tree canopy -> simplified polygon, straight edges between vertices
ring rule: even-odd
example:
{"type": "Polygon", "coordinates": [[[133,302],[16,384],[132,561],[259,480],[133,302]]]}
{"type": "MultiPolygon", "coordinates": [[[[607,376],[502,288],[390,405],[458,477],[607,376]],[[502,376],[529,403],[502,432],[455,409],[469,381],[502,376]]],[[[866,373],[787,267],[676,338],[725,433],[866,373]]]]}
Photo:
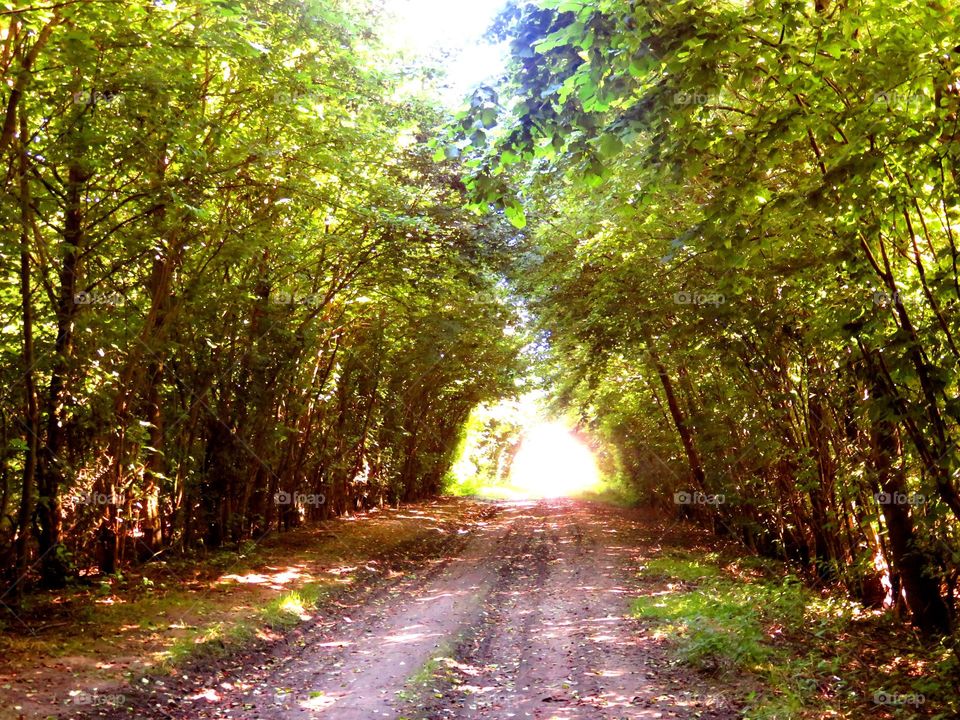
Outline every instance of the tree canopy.
{"type": "Polygon", "coordinates": [[[954,611],[960,505],[957,316],[960,287],[957,262],[960,56],[956,33],[960,17],[956,4],[851,0],[844,2],[574,2],[546,0],[512,7],[500,19],[500,30],[512,43],[511,69],[501,87],[478,91],[449,131],[444,144],[465,156],[473,202],[498,205],[532,238],[514,273],[548,350],[560,404],[573,408],[618,451],[620,470],[651,499],[739,538],[760,552],[793,560],[821,581],[839,580],[857,597],[872,603],[906,601],[917,625],[944,631],[954,611]],[[895,587],[880,587],[888,567],[895,587]]]}
{"type": "Polygon", "coordinates": [[[2,371],[0,473],[0,549],[17,560],[5,565],[14,584],[38,561],[43,582],[53,586],[94,560],[106,572],[166,548],[214,547],[310,519],[437,492],[471,407],[512,388],[518,342],[502,332],[517,319],[501,275],[511,238],[509,225],[495,217],[479,219],[463,210],[464,187],[455,164],[433,162],[426,141],[444,118],[439,110],[401,90],[407,79],[384,63],[367,11],[353,2],[251,2],[109,3],[81,1],[10,9],[0,15],[4,85],[0,211],[5,229],[0,265],[9,282],[0,290],[2,371]]]}
{"type": "Polygon", "coordinates": [[[491,31],[512,44],[508,71],[499,83],[477,89],[457,116],[408,91],[411,72],[422,81],[432,71],[391,66],[376,34],[376,6],[343,0],[114,3],[74,0],[0,10],[0,184],[3,383],[0,405],[0,549],[13,587],[37,564],[40,581],[54,587],[94,561],[104,573],[169,548],[211,547],[378,503],[413,499],[439,492],[473,408],[511,394],[533,359],[560,408],[569,409],[614,455],[617,472],[642,498],[796,565],[814,582],[837,583],[868,604],[904,604],[916,626],[937,633],[952,627],[960,569],[960,387],[958,383],[958,112],[960,108],[960,10],[954,3],[904,0],[679,0],[512,3],[491,31]]]}

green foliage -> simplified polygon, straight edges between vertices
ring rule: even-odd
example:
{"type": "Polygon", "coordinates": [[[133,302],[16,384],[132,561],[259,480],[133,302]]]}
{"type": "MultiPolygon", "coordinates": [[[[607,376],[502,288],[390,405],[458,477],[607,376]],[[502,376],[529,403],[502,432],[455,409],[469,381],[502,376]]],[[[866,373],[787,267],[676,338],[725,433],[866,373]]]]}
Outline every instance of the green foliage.
{"type": "Polygon", "coordinates": [[[686,663],[701,670],[720,672],[735,670],[761,671],[772,658],[773,650],[766,641],[765,624],[772,621],[802,625],[806,606],[811,602],[811,594],[792,578],[779,585],[766,582],[751,583],[735,582],[708,558],[696,559],[683,556],[665,556],[652,559],[644,566],[643,573],[688,584],[695,583],[695,590],[684,590],[682,586],[666,593],[642,597],[634,601],[633,611],[636,615],[666,622],[664,630],[676,639],[679,657],[686,663]]]}
{"type": "MultiPolygon", "coordinates": [[[[411,78],[393,72],[364,6],[332,0],[301,2],[106,4],[84,0],[49,10],[28,9],[5,15],[4,77],[24,77],[20,96],[4,85],[0,99],[16,134],[2,138],[0,217],[23,238],[0,249],[0,272],[12,280],[0,294],[5,320],[0,346],[5,392],[0,398],[4,516],[15,515],[23,490],[14,480],[30,465],[28,438],[37,437],[36,468],[19,534],[30,532],[30,513],[36,508],[39,546],[50,579],[97,558],[103,568],[149,556],[166,545],[206,549],[259,536],[267,529],[438,492],[470,409],[512,388],[521,340],[504,333],[518,318],[504,275],[513,228],[504,218],[479,218],[466,210],[461,163],[432,157],[429,141],[444,117],[439,109],[402,91],[411,78]],[[36,424],[24,417],[26,378],[39,404],[36,424]],[[105,552],[96,542],[97,533],[114,533],[105,552]],[[33,359],[27,362],[23,338],[32,335],[33,359]],[[277,494],[308,501],[276,502],[277,494]],[[91,493],[115,502],[88,502],[91,493]]],[[[0,535],[0,553],[13,553],[15,531],[0,535]]],[[[510,222],[521,224],[523,211],[511,205],[510,222]]]]}
{"type": "Polygon", "coordinates": [[[744,576],[739,570],[752,563],[742,557],[722,567],[718,558],[674,552],[647,560],[640,574],[658,583],[667,581],[667,588],[634,600],[633,613],[652,622],[658,633],[668,639],[678,660],[702,672],[746,680],[745,688],[756,688],[747,699],[742,716],[754,720],[778,720],[823,717],[824,712],[839,717],[858,717],[878,711],[873,695],[878,692],[907,697],[925,696],[926,708],[883,706],[899,717],[913,717],[912,712],[950,707],[951,690],[949,660],[932,675],[901,674],[894,669],[908,655],[919,666],[931,662],[930,649],[918,645],[887,648],[883,654],[888,658],[882,669],[864,662],[863,650],[870,645],[869,624],[861,607],[834,595],[815,593],[778,568],[766,565],[761,576],[744,576]]]}
{"type": "Polygon", "coordinates": [[[762,645],[762,632],[750,608],[733,601],[718,601],[702,594],[685,596],[676,600],[659,598],[655,602],[645,599],[638,600],[633,607],[637,616],[669,621],[665,632],[675,633],[680,640],[679,656],[686,663],[697,669],[715,671],[722,669],[753,668],[768,658],[769,653],[762,645]]]}
{"type": "Polygon", "coordinates": [[[303,621],[303,616],[309,613],[325,595],[330,589],[314,582],[304,586],[298,590],[285,593],[270,602],[261,612],[261,617],[264,624],[273,629],[280,629],[293,627],[303,621]]]}
{"type": "Polygon", "coordinates": [[[916,577],[914,607],[933,608],[916,624],[942,634],[947,628],[960,504],[956,475],[959,437],[960,288],[956,236],[960,58],[955,37],[960,18],[956,4],[864,0],[853,3],[626,2],[536,2],[503,17],[502,29],[513,45],[509,77],[495,89],[481,89],[449,128],[446,142],[458,145],[472,174],[465,182],[476,205],[500,209],[522,199],[530,242],[523,247],[512,277],[537,322],[545,365],[560,408],[571,408],[614,450],[613,473],[629,479],[643,500],[726,531],[765,556],[789,559],[810,579],[841,582],[852,596],[877,603],[886,570],[916,577]],[[888,490],[922,499],[908,507],[910,538],[889,532],[904,516],[877,499],[888,490]],[[484,125],[483,143],[472,131],[484,125]]]}
{"type": "Polygon", "coordinates": [[[644,572],[652,576],[659,576],[670,579],[690,583],[705,579],[714,578],[721,575],[721,569],[708,557],[693,557],[679,556],[675,555],[654,558],[644,564],[644,572]]]}
{"type": "Polygon", "coordinates": [[[518,449],[522,431],[533,419],[532,411],[519,401],[505,400],[495,404],[483,405],[474,408],[463,428],[463,436],[445,484],[446,491],[456,495],[471,495],[495,493],[498,488],[504,489],[508,483],[513,458],[518,449]]]}

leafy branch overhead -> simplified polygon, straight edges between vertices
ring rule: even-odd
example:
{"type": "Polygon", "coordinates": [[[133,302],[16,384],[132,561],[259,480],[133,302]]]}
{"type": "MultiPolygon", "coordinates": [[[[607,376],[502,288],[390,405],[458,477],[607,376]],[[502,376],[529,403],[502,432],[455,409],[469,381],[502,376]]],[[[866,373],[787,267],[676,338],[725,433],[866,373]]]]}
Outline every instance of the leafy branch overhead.
{"type": "Polygon", "coordinates": [[[405,79],[385,64],[370,16],[351,4],[323,2],[96,3],[82,0],[50,9],[26,8],[1,15],[3,76],[5,112],[0,212],[18,237],[0,256],[8,282],[0,296],[9,323],[0,342],[5,390],[0,402],[3,439],[1,516],[18,515],[15,529],[0,538],[0,551],[11,556],[10,583],[39,563],[39,581],[56,586],[92,560],[108,573],[167,548],[213,547],[363,507],[437,493],[471,407],[512,389],[520,338],[502,332],[517,314],[501,278],[510,236],[506,224],[466,213],[459,163],[433,163],[427,141],[444,118],[438,107],[399,91],[405,79]],[[325,501],[301,506],[275,501],[298,493],[325,501]]]}
{"type": "Polygon", "coordinates": [[[905,605],[918,627],[942,632],[951,625],[957,567],[954,549],[960,511],[957,314],[960,292],[957,256],[960,65],[957,7],[949,3],[875,2],[564,2],[548,0],[514,6],[500,18],[500,30],[511,42],[511,64],[496,92],[480,90],[446,135],[472,170],[468,187],[476,204],[510,208],[520,198],[530,244],[518,262],[516,281],[534,311],[560,398],[617,449],[621,472],[656,501],[669,505],[676,490],[726,498],[726,504],[678,508],[682,514],[721,526],[759,552],[794,560],[820,581],[837,581],[859,599],[905,605]],[[898,591],[880,587],[889,572],[898,591]],[[923,503],[885,502],[922,496],[923,503]]]}

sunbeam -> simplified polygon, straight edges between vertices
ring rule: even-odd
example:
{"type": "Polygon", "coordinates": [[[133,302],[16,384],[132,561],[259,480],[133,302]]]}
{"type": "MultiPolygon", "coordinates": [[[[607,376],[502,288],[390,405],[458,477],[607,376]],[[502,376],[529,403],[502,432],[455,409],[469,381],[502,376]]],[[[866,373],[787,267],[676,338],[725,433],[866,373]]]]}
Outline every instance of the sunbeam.
{"type": "Polygon", "coordinates": [[[514,460],[510,474],[511,484],[521,493],[530,497],[557,497],[569,495],[596,486],[599,481],[599,473],[594,455],[589,448],[561,423],[551,422],[537,425],[527,431],[514,460]]]}

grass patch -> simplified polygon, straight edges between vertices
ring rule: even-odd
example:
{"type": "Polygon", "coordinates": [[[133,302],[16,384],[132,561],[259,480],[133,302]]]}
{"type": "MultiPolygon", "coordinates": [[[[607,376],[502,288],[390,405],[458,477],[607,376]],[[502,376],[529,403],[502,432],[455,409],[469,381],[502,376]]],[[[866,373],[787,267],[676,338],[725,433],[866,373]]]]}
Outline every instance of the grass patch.
{"type": "Polygon", "coordinates": [[[287,592],[270,601],[251,618],[216,622],[204,627],[190,630],[186,636],[173,642],[170,647],[159,655],[158,670],[165,671],[189,663],[222,657],[249,644],[265,629],[280,631],[289,630],[309,618],[309,613],[330,593],[331,585],[318,583],[309,583],[298,589],[287,592]]]}
{"type": "Polygon", "coordinates": [[[447,485],[444,490],[444,494],[455,497],[470,497],[497,500],[507,500],[516,499],[522,495],[507,482],[497,483],[478,476],[473,476],[447,485]]]}
{"type": "Polygon", "coordinates": [[[641,495],[633,485],[616,476],[603,474],[594,486],[583,490],[574,495],[579,498],[624,508],[630,508],[638,506],[641,502],[641,495]]]}
{"type": "Polygon", "coordinates": [[[700,557],[684,554],[675,554],[667,556],[654,558],[645,564],[644,571],[649,575],[682,582],[691,583],[711,578],[716,578],[722,575],[722,570],[716,563],[716,555],[712,554],[700,557]]]}
{"type": "MultiPolygon", "coordinates": [[[[541,497],[536,493],[518,486],[507,479],[496,481],[478,475],[459,479],[454,482],[448,482],[443,492],[447,495],[455,497],[467,497],[491,500],[521,500],[541,497]]],[[[626,508],[634,507],[640,503],[639,496],[626,485],[602,478],[591,486],[571,493],[569,497],[626,508]]]]}
{"type": "Polygon", "coordinates": [[[155,670],[165,672],[184,664],[222,657],[243,648],[255,640],[264,630],[283,631],[291,629],[309,618],[311,612],[332,591],[332,584],[312,582],[292,591],[286,592],[273,599],[251,616],[216,622],[197,628],[190,629],[185,637],[177,639],[165,650],[157,655],[158,664],[155,670]]]}
{"type": "Polygon", "coordinates": [[[801,720],[874,717],[886,720],[957,717],[958,699],[949,677],[955,676],[957,664],[946,648],[924,648],[901,626],[894,627],[879,613],[872,613],[840,596],[816,593],[783,570],[776,574],[770,564],[735,561],[722,566],[718,555],[671,552],[649,560],[641,574],[666,582],[666,588],[633,601],[633,615],[654,622],[658,636],[668,638],[677,661],[704,673],[738,678],[759,689],[748,697],[742,715],[745,720],[801,720]]]}
{"type": "Polygon", "coordinates": [[[758,669],[763,662],[769,659],[770,651],[763,643],[762,627],[751,607],[729,597],[716,599],[702,592],[678,592],[663,596],[651,596],[638,599],[633,605],[634,615],[661,621],[662,631],[676,638],[678,657],[685,663],[702,671],[713,672],[736,669],[758,669]]]}
{"type": "Polygon", "coordinates": [[[273,629],[287,629],[293,627],[308,618],[309,612],[315,608],[321,600],[329,594],[330,586],[317,583],[309,583],[297,590],[288,592],[271,601],[261,612],[261,618],[266,625],[273,629]]]}
{"type": "Polygon", "coordinates": [[[202,629],[192,629],[187,636],[174,641],[163,654],[158,668],[168,670],[191,661],[196,661],[221,657],[228,652],[228,644],[226,640],[223,623],[217,623],[202,629]]]}
{"type": "MultiPolygon", "coordinates": [[[[423,706],[428,694],[438,699],[443,698],[443,692],[436,686],[450,684],[453,680],[452,667],[456,664],[454,660],[455,649],[463,637],[459,637],[454,640],[449,639],[441,643],[433,655],[406,679],[404,688],[396,693],[398,699],[409,705],[418,706],[423,706]]],[[[405,716],[401,715],[396,720],[413,720],[405,716]]]]}

